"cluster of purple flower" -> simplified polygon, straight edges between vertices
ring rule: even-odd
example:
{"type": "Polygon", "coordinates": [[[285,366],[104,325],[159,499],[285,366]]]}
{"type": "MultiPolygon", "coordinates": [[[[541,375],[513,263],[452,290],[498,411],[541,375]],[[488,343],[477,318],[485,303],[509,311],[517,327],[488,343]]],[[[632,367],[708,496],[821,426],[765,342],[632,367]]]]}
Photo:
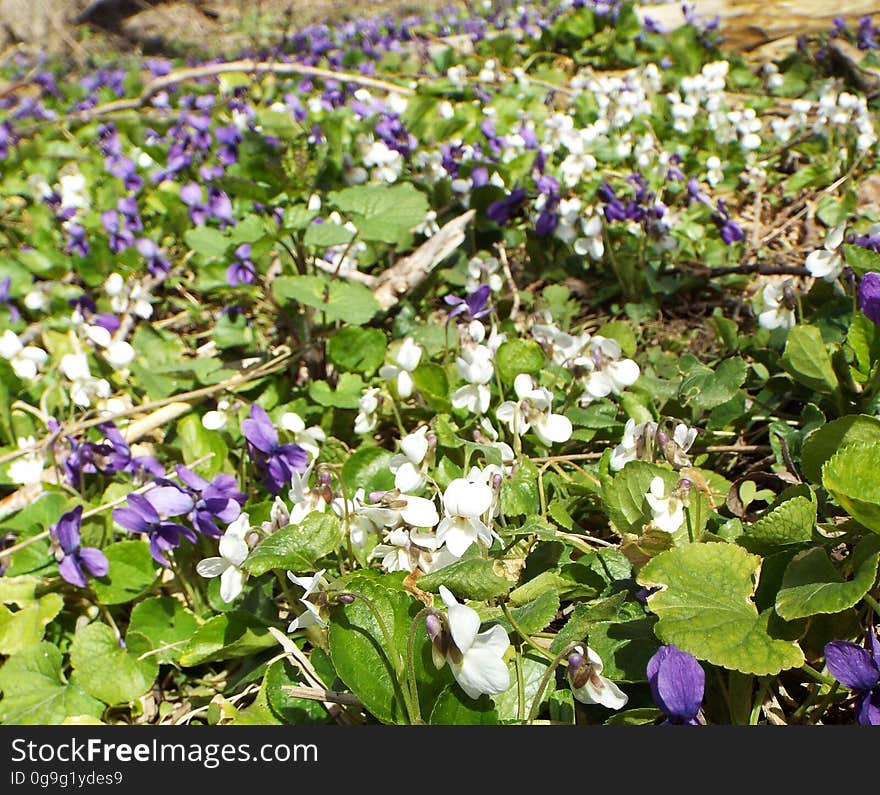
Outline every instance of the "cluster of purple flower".
{"type": "Polygon", "coordinates": [[[182,465],[177,465],[176,470],[182,486],[167,478],[161,477],[156,479],[154,487],[142,494],[134,493],[128,495],[127,505],[113,510],[113,519],[127,531],[137,534],[147,535],[152,556],[160,565],[169,566],[166,553],[180,545],[183,539],[195,544],[197,531],[207,537],[216,538],[223,534],[216,522],[228,524],[238,517],[247,498],[239,489],[234,477],[220,473],[209,482],[182,465]],[[184,517],[191,523],[192,527],[171,520],[184,517]]]}
{"type": "Polygon", "coordinates": [[[146,474],[156,477],[164,475],[164,468],[153,456],[133,456],[130,447],[115,424],[109,421],[96,426],[104,438],[96,442],[78,441],[72,436],[65,437],[71,448],[63,463],[64,472],[69,483],[76,488],[82,489],[87,475],[98,474],[109,476],[124,472],[140,477],[146,474]]]}

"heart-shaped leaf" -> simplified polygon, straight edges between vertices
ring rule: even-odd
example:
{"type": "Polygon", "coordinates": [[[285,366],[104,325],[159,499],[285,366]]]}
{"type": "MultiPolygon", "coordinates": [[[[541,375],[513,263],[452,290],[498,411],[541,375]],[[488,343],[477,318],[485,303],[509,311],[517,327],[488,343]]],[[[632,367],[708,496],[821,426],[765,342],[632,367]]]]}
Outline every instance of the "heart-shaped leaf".
{"type": "Polygon", "coordinates": [[[654,631],[664,643],[675,645],[701,659],[723,667],[757,675],[768,675],[802,665],[804,661],[803,653],[796,643],[773,637],[767,632],[772,609],[760,614],[752,600],[761,559],[737,546],[721,543],[705,543],[673,548],[650,560],[640,571],[636,580],[642,585],[661,589],[647,597],[648,608],[660,617],[654,631]]]}
{"type": "Polygon", "coordinates": [[[783,619],[788,620],[808,617],[813,615],[838,613],[857,604],[874,585],[880,560],[880,537],[870,536],[861,541],[854,550],[848,568],[852,569],[852,579],[846,580],[843,575],[832,563],[825,548],[817,547],[803,552],[794,557],[787,567],[775,602],[776,610],[783,619]]]}

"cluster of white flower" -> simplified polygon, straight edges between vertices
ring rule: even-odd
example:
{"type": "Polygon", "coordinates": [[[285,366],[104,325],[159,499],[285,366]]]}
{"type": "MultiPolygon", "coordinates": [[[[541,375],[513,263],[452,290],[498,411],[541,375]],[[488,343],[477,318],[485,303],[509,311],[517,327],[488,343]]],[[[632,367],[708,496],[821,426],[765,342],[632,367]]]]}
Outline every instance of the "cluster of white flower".
{"type": "Polygon", "coordinates": [[[94,401],[108,400],[111,394],[111,386],[106,379],[93,376],[91,372],[87,355],[82,352],[64,354],[60,363],[60,369],[63,375],[71,382],[70,389],[71,400],[77,405],[84,408],[89,408],[94,401]]]}
{"type": "Polygon", "coordinates": [[[581,256],[588,256],[595,261],[601,260],[604,254],[603,223],[601,216],[591,207],[584,209],[581,199],[576,197],[559,200],[559,219],[554,233],[557,238],[571,245],[574,251],[581,256]]]}
{"type": "MultiPolygon", "coordinates": [[[[727,109],[724,94],[729,66],[728,61],[718,61],[704,65],[700,73],[696,75],[683,77],[680,84],[680,89],[667,93],[666,97],[670,104],[675,130],[686,134],[694,128],[695,120],[701,111],[708,114],[708,125],[710,129],[720,132],[729,130],[730,125],[727,116],[727,109]]],[[[725,142],[733,139],[729,136],[725,142]]]]}
{"type": "Polygon", "coordinates": [[[652,461],[659,457],[676,467],[686,466],[690,464],[687,454],[696,438],[697,430],[682,423],[676,424],[671,436],[656,422],[650,421],[637,424],[634,419],[629,419],[625,425],[622,440],[612,451],[609,464],[612,471],[620,471],[628,462],[636,460],[652,461]]]}
{"type": "Polygon", "coordinates": [[[375,139],[373,135],[361,133],[357,138],[357,144],[361,160],[365,168],[355,167],[346,177],[347,184],[360,184],[366,181],[368,172],[370,179],[374,182],[394,183],[399,179],[404,167],[404,158],[400,152],[387,146],[385,142],[380,139],[375,139]]]}
{"type": "Polygon", "coordinates": [[[492,256],[484,255],[472,257],[468,262],[467,269],[467,277],[465,287],[468,293],[472,293],[483,284],[488,284],[492,292],[499,292],[503,286],[503,278],[500,272],[501,268],[499,260],[492,256]]]}
{"type": "Polygon", "coordinates": [[[151,317],[153,311],[148,290],[140,282],[133,280],[126,281],[119,273],[114,272],[109,275],[104,284],[104,291],[110,299],[111,309],[118,314],[131,314],[143,319],[147,319],[151,317]]]}
{"type": "Polygon", "coordinates": [[[584,390],[579,400],[582,405],[587,405],[596,399],[619,394],[638,380],[640,373],[639,367],[632,359],[624,358],[620,344],[614,339],[586,333],[575,335],[562,331],[554,325],[549,315],[545,315],[542,323],[534,325],[531,330],[532,335],[547,351],[554,363],[564,367],[581,368],[586,372],[580,377],[584,390]]]}
{"type": "MultiPolygon", "coordinates": [[[[855,145],[857,151],[865,152],[872,148],[878,140],[872,114],[867,107],[867,102],[865,96],[858,96],[845,91],[839,91],[835,82],[829,82],[823,89],[817,104],[803,99],[792,100],[789,114],[771,121],[771,127],[775,135],[783,142],[788,142],[793,138],[809,131],[813,134],[828,137],[836,132],[847,137],[854,129],[857,134],[855,145]],[[814,117],[811,124],[810,116],[814,117]]],[[[846,156],[846,149],[841,148],[841,157],[846,156]]]]}
{"type": "Polygon", "coordinates": [[[48,353],[43,349],[37,346],[29,344],[25,345],[19,337],[12,330],[6,329],[0,339],[0,356],[8,361],[17,377],[23,380],[33,380],[48,360],[48,353]]]}
{"type": "Polygon", "coordinates": [[[462,341],[460,352],[455,362],[458,373],[466,383],[455,391],[452,396],[452,405],[456,408],[464,408],[472,414],[483,415],[488,411],[491,400],[491,393],[488,385],[493,379],[495,372],[494,359],[498,348],[506,340],[506,335],[498,333],[494,325],[487,340],[485,334],[485,327],[478,319],[463,327],[461,335],[462,341]]]}
{"type": "Polygon", "coordinates": [[[599,118],[595,124],[596,131],[605,134],[610,131],[628,128],[637,117],[651,115],[651,98],[660,91],[662,86],[662,76],[657,64],[650,63],[642,67],[631,70],[621,75],[608,75],[587,71],[578,74],[572,78],[571,88],[577,92],[588,92],[598,106],[599,118]]]}
{"type": "Polygon", "coordinates": [[[576,186],[584,176],[593,173],[599,165],[591,151],[600,135],[599,131],[594,125],[578,129],[572,116],[566,113],[554,113],[545,120],[542,150],[549,155],[563,147],[567,152],[559,168],[563,184],[570,188],[576,186]]]}
{"type": "MultiPolygon", "coordinates": [[[[493,464],[481,469],[473,466],[467,476],[453,479],[442,494],[443,516],[438,512],[433,499],[403,493],[397,488],[379,495],[378,507],[384,511],[380,516],[373,516],[370,521],[373,528],[383,530],[383,537],[372,553],[386,571],[413,571],[417,568],[426,572],[435,571],[456,561],[476,542],[488,548],[498,536],[490,527],[493,516],[497,515],[501,469],[493,464]]],[[[376,511],[376,505],[354,508],[347,521],[361,529],[363,511],[376,511]]],[[[408,436],[400,444],[414,448],[408,436]]]]}

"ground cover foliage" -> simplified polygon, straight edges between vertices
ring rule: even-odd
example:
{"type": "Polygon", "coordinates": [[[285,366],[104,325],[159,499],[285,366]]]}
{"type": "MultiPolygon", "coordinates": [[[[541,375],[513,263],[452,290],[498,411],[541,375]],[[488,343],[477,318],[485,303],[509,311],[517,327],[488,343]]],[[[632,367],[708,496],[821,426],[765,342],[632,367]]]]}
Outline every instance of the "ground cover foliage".
{"type": "Polygon", "coordinates": [[[880,218],[873,82],[877,43],[870,19],[834,26],[771,63],[756,65],[725,49],[714,25],[686,6],[680,27],[663,29],[625,2],[472,7],[419,17],[361,19],[305,28],[269,49],[222,61],[107,56],[82,72],[56,61],[6,63],[0,95],[0,564],[0,720],[5,723],[870,724],[880,723],[880,645],[874,628],[880,548],[880,403],[880,218]]]}

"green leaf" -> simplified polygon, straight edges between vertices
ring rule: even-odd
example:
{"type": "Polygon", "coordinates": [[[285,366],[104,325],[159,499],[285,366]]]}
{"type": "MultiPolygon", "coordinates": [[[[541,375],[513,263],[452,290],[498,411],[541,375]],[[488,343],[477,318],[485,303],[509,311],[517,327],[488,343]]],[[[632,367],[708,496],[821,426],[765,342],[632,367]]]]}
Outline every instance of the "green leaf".
{"type": "Polygon", "coordinates": [[[510,602],[514,605],[522,606],[539,598],[544,592],[551,591],[561,596],[579,587],[572,579],[563,575],[558,570],[545,570],[527,582],[511,591],[509,595],[510,602]]]}
{"type": "Polygon", "coordinates": [[[81,716],[100,717],[104,710],[104,704],[86,693],[74,678],[66,682],[62,673],[62,655],[59,649],[50,643],[42,642],[6,659],[0,671],[0,690],[4,694],[0,704],[0,723],[7,725],[60,725],[67,717],[81,716]]]}
{"type": "Polygon", "coordinates": [[[306,230],[303,240],[305,245],[323,248],[348,244],[354,238],[354,232],[339,224],[328,222],[318,224],[310,224],[306,230]]]}
{"type": "Polygon", "coordinates": [[[414,385],[422,395],[430,407],[439,412],[446,412],[452,409],[449,397],[449,384],[446,372],[440,365],[428,362],[420,365],[413,371],[412,376],[414,385]]]}
{"type": "Polygon", "coordinates": [[[866,527],[880,534],[880,469],[877,465],[877,446],[872,444],[854,443],[846,446],[836,452],[822,467],[822,483],[835,500],[855,519],[866,527]]]}
{"type": "Polygon", "coordinates": [[[9,609],[5,604],[0,604],[0,654],[13,655],[40,643],[43,639],[45,628],[60,612],[64,604],[63,599],[59,594],[49,593],[14,611],[9,609]]]}
{"type": "Polygon", "coordinates": [[[636,353],[637,349],[637,338],[631,326],[628,322],[621,320],[615,320],[604,324],[596,331],[596,336],[606,337],[614,340],[620,345],[624,356],[632,358],[636,353]]]}
{"type": "Polygon", "coordinates": [[[157,653],[153,656],[158,663],[172,663],[178,661],[186,644],[199,627],[199,622],[195,615],[176,598],[168,596],[148,598],[137,604],[132,610],[128,629],[128,633],[137,633],[146,638],[157,653]]]}
{"type": "Polygon", "coordinates": [[[838,613],[857,604],[874,585],[880,560],[880,537],[870,536],[861,541],[852,553],[852,578],[848,582],[832,563],[825,548],[817,547],[803,552],[795,556],[786,569],[775,603],[777,613],[785,620],[804,618],[818,614],[838,613]]]}
{"type": "Polygon", "coordinates": [[[381,447],[371,446],[360,448],[346,460],[341,471],[341,476],[349,495],[353,496],[357,488],[363,488],[367,494],[373,491],[386,491],[394,488],[394,476],[390,471],[389,466],[393,453],[381,447]]]}
{"type": "Polygon", "coordinates": [[[193,635],[181,653],[179,664],[184,667],[194,666],[209,662],[245,657],[276,645],[277,641],[271,634],[266,624],[252,614],[244,611],[236,610],[215,616],[203,624],[193,635]]]}
{"type": "Polygon", "coordinates": [[[394,244],[407,232],[424,221],[429,208],[428,200],[423,193],[408,183],[390,186],[368,185],[351,187],[329,193],[328,199],[343,213],[349,215],[363,240],[394,244]]]}
{"type": "MultiPolygon", "coordinates": [[[[524,687],[524,708],[521,713],[527,718],[532,710],[541,681],[549,665],[549,660],[530,651],[522,656],[522,663],[524,687]]],[[[520,713],[517,677],[513,661],[509,664],[510,678],[510,687],[503,693],[492,697],[500,722],[512,722],[517,721],[520,713]]],[[[549,698],[554,689],[552,681],[544,690],[542,701],[549,698]]]]}
{"type": "Polygon", "coordinates": [[[151,556],[148,544],[140,540],[127,540],[112,544],[103,549],[109,564],[108,574],[103,577],[94,579],[93,586],[99,602],[105,605],[122,604],[133,600],[148,590],[156,579],[158,566],[151,556]]]}
{"type": "Polygon", "coordinates": [[[529,516],[540,513],[540,498],[538,490],[538,470],[528,459],[523,459],[512,475],[503,479],[500,492],[500,505],[501,511],[506,517],[523,516],[529,516]]]}
{"type": "Polygon", "coordinates": [[[323,312],[328,323],[340,321],[355,325],[362,325],[368,322],[381,307],[371,291],[362,284],[324,276],[301,275],[280,277],[274,280],[272,286],[273,294],[282,305],[292,301],[314,308],[323,312]]]}
{"type": "Polygon", "coordinates": [[[300,686],[302,682],[302,673],[287,660],[276,660],[267,670],[264,682],[267,702],[273,713],[286,725],[311,725],[327,723],[328,713],[323,704],[316,701],[293,696],[285,689],[291,686],[300,686]]]}
{"type": "Polygon", "coordinates": [[[812,500],[802,496],[797,496],[782,503],[753,523],[744,526],[745,534],[737,540],[751,552],[767,553],[780,546],[810,542],[817,519],[817,506],[812,500]]]}
{"type": "Polygon", "coordinates": [[[789,331],[782,359],[782,364],[795,380],[811,389],[826,394],[834,394],[839,388],[838,380],[833,368],[832,361],[820,331],[817,327],[808,325],[797,325],[789,331]]]}
{"type": "Polygon", "coordinates": [[[517,376],[522,373],[533,375],[537,374],[544,366],[546,360],[543,350],[539,344],[533,341],[515,338],[506,341],[498,348],[495,358],[496,367],[500,377],[505,384],[511,385],[517,376]]]}
{"type": "Polygon", "coordinates": [[[868,272],[880,272],[880,253],[875,252],[858,245],[845,243],[843,247],[844,256],[846,263],[859,277],[864,276],[868,272]]]}
{"type": "Polygon", "coordinates": [[[305,204],[295,204],[289,206],[284,209],[284,228],[292,230],[301,230],[307,228],[317,215],[317,211],[309,209],[305,204]]]}
{"type": "MultiPolygon", "coordinates": [[[[542,594],[536,599],[524,605],[510,609],[510,613],[520,630],[528,635],[543,631],[555,618],[560,606],[560,600],[557,593],[549,591],[542,594]]],[[[492,622],[499,624],[510,634],[515,632],[514,627],[502,613],[492,622]]]]}
{"type": "Polygon", "coordinates": [[[255,244],[266,235],[266,230],[260,217],[254,214],[248,214],[231,227],[229,231],[229,237],[231,242],[236,245],[244,243],[255,244]]]}
{"type": "Polygon", "coordinates": [[[342,528],[339,518],[330,513],[311,512],[299,525],[292,525],[281,529],[266,538],[258,544],[243,565],[250,574],[258,576],[272,569],[285,569],[296,572],[312,571],[316,570],[318,560],[336,550],[342,539],[342,528]]]}
{"type": "Polygon", "coordinates": [[[667,468],[641,461],[630,461],[616,475],[605,491],[604,502],[609,518],[617,530],[622,533],[640,534],[645,523],[651,521],[653,514],[646,499],[653,478],[659,476],[664,480],[666,495],[679,484],[679,475],[667,468]]]}
{"type": "Polygon", "coordinates": [[[471,699],[456,685],[448,685],[440,694],[431,712],[429,724],[434,725],[499,725],[498,714],[493,701],[490,697],[484,694],[477,700],[471,699]]]}
{"type": "Polygon", "coordinates": [[[738,392],[740,387],[745,381],[748,369],[745,361],[738,357],[723,360],[715,370],[698,363],[690,368],[682,381],[679,392],[681,397],[687,403],[705,410],[719,406],[731,400],[738,392]]]}
{"type": "Polygon", "coordinates": [[[576,604],[567,622],[557,634],[550,646],[550,651],[554,654],[558,653],[570,643],[581,643],[585,641],[594,625],[604,621],[619,620],[623,614],[626,593],[622,591],[606,598],[592,602],[576,604]]]}
{"type": "Polygon", "coordinates": [[[181,439],[181,450],[184,461],[187,465],[191,465],[194,461],[207,458],[198,468],[197,473],[209,481],[223,469],[228,453],[228,448],[222,436],[218,432],[207,429],[202,425],[201,418],[192,413],[181,419],[177,424],[177,432],[181,439]]]}
{"type": "Polygon", "coordinates": [[[576,711],[573,694],[569,688],[562,690],[557,690],[550,695],[549,702],[550,719],[555,723],[572,725],[576,725],[576,711]]]}
{"type": "Polygon", "coordinates": [[[588,645],[599,655],[603,662],[603,675],[616,682],[640,682],[647,681],[647,663],[659,647],[653,631],[655,621],[653,617],[649,617],[625,622],[601,622],[593,625],[589,632],[588,645]]]}
{"type": "Polygon", "coordinates": [[[809,434],[804,441],[801,453],[801,464],[804,475],[811,483],[820,483],[823,465],[840,449],[850,444],[880,445],[880,420],[872,416],[861,414],[859,415],[848,415],[831,421],[809,434]]]}
{"type": "Polygon", "coordinates": [[[371,373],[379,368],[384,361],[387,345],[386,334],[379,329],[352,326],[346,326],[331,336],[328,341],[328,355],[331,361],[341,369],[364,374],[371,373]]]}
{"type": "Polygon", "coordinates": [[[868,376],[872,367],[880,358],[880,327],[869,319],[861,312],[856,312],[853,317],[847,333],[847,342],[854,352],[858,369],[864,376],[868,376]]]}
{"type": "Polygon", "coordinates": [[[642,707],[613,713],[605,722],[604,725],[615,726],[652,725],[665,716],[659,709],[650,707],[642,707]]]}
{"type": "Polygon", "coordinates": [[[219,349],[226,350],[231,348],[254,345],[254,334],[245,313],[220,313],[216,320],[212,333],[212,338],[219,349]]]}
{"type": "Polygon", "coordinates": [[[231,240],[215,228],[202,225],[188,230],[184,233],[184,240],[189,247],[197,253],[207,257],[221,257],[231,245],[231,240]]]}
{"type": "Polygon", "coordinates": [[[495,565],[493,561],[475,557],[460,560],[431,573],[421,576],[417,582],[419,588],[426,591],[439,592],[440,585],[444,585],[460,600],[469,599],[482,601],[507,594],[515,584],[495,572],[495,565]]]}
{"type": "Polygon", "coordinates": [[[774,638],[767,632],[772,610],[759,614],[752,600],[761,559],[737,546],[720,543],[703,543],[674,548],[660,554],[646,563],[637,576],[637,582],[643,586],[661,588],[647,598],[647,607],[659,617],[654,632],[663,643],[672,644],[702,660],[727,668],[757,675],[774,675],[783,670],[801,666],[805,659],[796,643],[774,638]]]}
{"type": "Polygon", "coordinates": [[[328,383],[322,380],[312,381],[309,386],[309,396],[317,403],[323,406],[331,406],[343,409],[353,409],[358,407],[358,403],[363,391],[364,383],[360,376],[352,373],[341,373],[335,390],[330,387],[328,383]]]}
{"type": "Polygon", "coordinates": [[[150,688],[158,672],[158,664],[154,656],[139,657],[145,652],[150,650],[149,641],[133,632],[128,632],[126,648],[122,648],[112,629],[104,624],[94,623],[79,628],[74,636],[70,651],[70,660],[79,683],[85,691],[109,705],[132,703],[150,688]]]}
{"type": "MultiPolygon", "coordinates": [[[[379,721],[389,724],[408,722],[396,669],[406,652],[411,622],[421,606],[404,591],[387,587],[361,575],[354,575],[344,586],[368,598],[392,637],[390,648],[375,616],[363,599],[357,597],[351,605],[339,605],[332,614],[328,636],[330,655],[338,675],[379,721]]],[[[437,671],[431,660],[430,642],[424,630],[417,631],[414,655],[417,684],[422,713],[426,717],[436,697],[449,680],[450,673],[437,671]]]]}

